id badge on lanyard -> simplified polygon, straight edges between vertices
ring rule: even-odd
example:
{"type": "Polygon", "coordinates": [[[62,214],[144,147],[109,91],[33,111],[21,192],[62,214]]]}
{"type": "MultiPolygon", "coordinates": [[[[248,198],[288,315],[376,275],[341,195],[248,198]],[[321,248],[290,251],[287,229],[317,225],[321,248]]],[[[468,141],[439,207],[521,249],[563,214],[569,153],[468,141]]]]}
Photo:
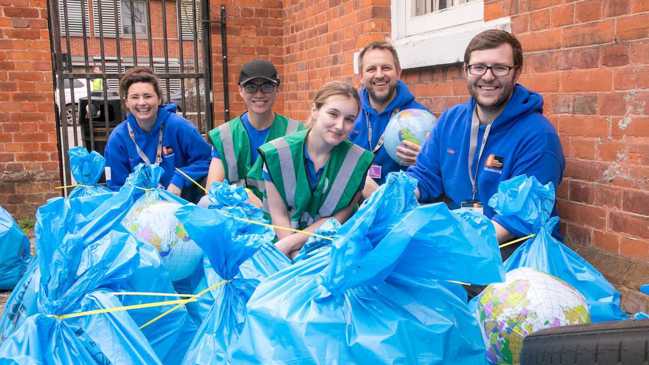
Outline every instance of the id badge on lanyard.
{"type": "Polygon", "coordinates": [[[490,131],[491,123],[487,124],[479,149],[477,159],[477,165],[475,169],[473,167],[473,162],[478,144],[478,135],[480,123],[477,114],[477,106],[474,110],[474,115],[472,118],[471,126],[470,143],[468,155],[468,173],[472,189],[472,199],[461,202],[461,207],[470,209],[483,214],[483,208],[482,204],[478,199],[478,194],[477,182],[480,160],[484,150],[490,131]]]}
{"type": "MultiPolygon", "coordinates": [[[[366,110],[365,113],[365,118],[368,134],[368,148],[375,156],[380,149],[384,143],[385,129],[379,138],[375,146],[372,148],[372,136],[373,132],[369,114],[366,110]]],[[[378,164],[372,164],[368,171],[368,176],[373,179],[382,179],[382,166],[378,164]]],[[[390,119],[388,122],[399,112],[399,108],[395,108],[391,114],[390,119]]],[[[387,124],[386,127],[387,130],[387,124]]]]}
{"type": "MultiPolygon", "coordinates": [[[[130,138],[135,145],[136,151],[143,162],[150,165],[151,163],[150,159],[146,155],[137,143],[135,139],[135,134],[130,124],[127,120],[128,133],[130,138]]],[[[158,145],[156,151],[156,155],[155,164],[159,166],[162,161],[162,148],[163,136],[164,124],[161,124],[159,132],[158,145]]]]}
{"type": "Polygon", "coordinates": [[[460,207],[463,208],[468,209],[480,214],[484,214],[484,210],[481,202],[476,200],[469,200],[461,202],[460,207]]]}

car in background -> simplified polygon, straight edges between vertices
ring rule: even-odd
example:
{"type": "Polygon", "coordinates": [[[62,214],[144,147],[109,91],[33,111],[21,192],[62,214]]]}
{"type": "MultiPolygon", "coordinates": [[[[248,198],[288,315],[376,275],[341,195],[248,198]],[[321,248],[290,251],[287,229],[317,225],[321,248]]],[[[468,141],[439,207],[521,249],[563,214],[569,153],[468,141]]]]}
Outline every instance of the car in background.
{"type": "Polygon", "coordinates": [[[62,104],[60,100],[60,92],[59,88],[56,89],[54,97],[56,105],[59,111],[63,108],[64,112],[64,119],[67,126],[71,126],[73,125],[75,114],[78,119],[79,109],[79,100],[88,96],[88,87],[86,79],[64,79],[63,85],[65,101],[62,104]]]}

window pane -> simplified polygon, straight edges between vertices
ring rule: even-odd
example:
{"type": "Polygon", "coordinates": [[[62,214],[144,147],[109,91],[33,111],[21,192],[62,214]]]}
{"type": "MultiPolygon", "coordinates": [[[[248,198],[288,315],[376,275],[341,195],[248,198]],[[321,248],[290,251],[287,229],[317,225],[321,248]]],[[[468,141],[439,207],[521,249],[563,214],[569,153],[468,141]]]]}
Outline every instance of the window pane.
{"type": "Polygon", "coordinates": [[[412,7],[415,16],[423,15],[440,12],[441,11],[452,8],[471,2],[478,1],[476,0],[409,0],[412,1],[412,7]]]}
{"type": "Polygon", "coordinates": [[[147,34],[147,22],[146,5],[145,1],[139,0],[122,0],[122,30],[123,34],[133,34],[132,23],[131,16],[134,20],[135,30],[135,34],[147,34]]]}

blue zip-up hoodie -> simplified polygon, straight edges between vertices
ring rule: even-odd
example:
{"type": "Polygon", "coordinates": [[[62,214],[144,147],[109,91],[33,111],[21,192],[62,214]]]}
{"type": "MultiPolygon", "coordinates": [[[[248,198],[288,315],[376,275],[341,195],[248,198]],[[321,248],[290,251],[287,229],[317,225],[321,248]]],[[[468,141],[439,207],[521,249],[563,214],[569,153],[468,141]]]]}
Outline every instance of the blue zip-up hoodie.
{"type": "Polygon", "coordinates": [[[155,162],[156,153],[161,125],[164,123],[162,161],[160,165],[164,171],[159,183],[166,188],[171,183],[182,189],[193,184],[174,169],[177,167],[198,182],[207,175],[210,161],[210,147],[194,126],[189,122],[176,114],[176,105],[172,103],[159,107],[155,124],[149,133],[140,128],[132,114],[128,114],[127,119],[120,123],[111,133],[105,148],[104,156],[106,160],[107,174],[107,186],[113,190],[119,189],[124,183],[127,177],[137,165],[144,162],[140,157],[133,142],[129,136],[127,122],[132,127],[137,143],[151,162],[155,162]]]}
{"type": "MultiPolygon", "coordinates": [[[[507,222],[509,218],[497,215],[487,203],[490,197],[495,193],[500,182],[522,174],[535,177],[542,183],[552,182],[557,189],[562,178],[565,162],[559,138],[553,126],[542,114],[543,97],[517,84],[511,98],[502,112],[493,122],[480,162],[476,161],[486,126],[480,126],[476,151],[473,157],[473,168],[477,170],[477,199],[482,203],[485,215],[499,223],[515,236],[521,236],[524,232],[518,232],[507,222]]],[[[476,103],[472,97],[467,103],[458,105],[443,113],[429,138],[424,145],[415,165],[408,169],[408,174],[418,179],[418,186],[421,202],[430,202],[442,197],[452,209],[457,208],[463,201],[472,200],[472,188],[468,172],[468,158],[472,117],[476,103]]],[[[552,215],[557,215],[556,204],[552,215]]]]}
{"type": "MultiPolygon", "coordinates": [[[[424,106],[417,102],[405,84],[400,79],[397,84],[396,93],[394,98],[383,111],[379,113],[371,105],[369,101],[369,92],[365,89],[361,89],[361,111],[356,119],[354,128],[350,134],[349,139],[354,143],[368,150],[372,151],[383,134],[392,114],[407,109],[422,109],[427,110],[424,106]],[[371,146],[368,143],[368,136],[367,119],[369,119],[372,127],[371,146]]],[[[384,147],[382,147],[375,153],[374,164],[382,166],[381,179],[376,182],[382,185],[389,172],[397,171],[406,169],[406,167],[400,165],[389,156],[384,147]]]]}

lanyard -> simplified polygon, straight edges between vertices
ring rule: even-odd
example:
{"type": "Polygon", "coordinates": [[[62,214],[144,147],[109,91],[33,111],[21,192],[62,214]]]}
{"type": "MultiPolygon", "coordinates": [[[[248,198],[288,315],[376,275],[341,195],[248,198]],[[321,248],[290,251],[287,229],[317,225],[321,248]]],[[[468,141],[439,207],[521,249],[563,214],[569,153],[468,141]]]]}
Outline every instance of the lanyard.
{"type": "MultiPolygon", "coordinates": [[[[136,148],[136,150],[142,161],[149,165],[152,163],[146,154],[145,154],[137,143],[135,139],[134,132],[129,122],[127,120],[127,124],[129,135],[136,148]]],[[[159,165],[162,160],[162,149],[163,135],[164,123],[160,126],[158,144],[156,152],[156,156],[155,165],[159,165]]]]}
{"type": "Polygon", "coordinates": [[[374,154],[384,145],[385,130],[387,130],[390,120],[399,112],[399,108],[395,108],[391,114],[389,119],[388,124],[379,138],[376,145],[372,149],[372,128],[370,120],[370,116],[368,112],[364,109],[366,123],[368,132],[368,147],[374,154]]]}
{"type": "MultiPolygon", "coordinates": [[[[476,182],[479,169],[476,169],[474,176],[473,161],[478,142],[478,134],[480,122],[477,113],[477,108],[476,106],[473,118],[472,116],[470,142],[468,157],[468,171],[470,180],[472,187],[472,199],[475,200],[477,195],[477,187],[476,182]]],[[[488,123],[483,135],[477,159],[477,164],[479,165],[481,157],[489,135],[492,123],[488,123]]]]}

